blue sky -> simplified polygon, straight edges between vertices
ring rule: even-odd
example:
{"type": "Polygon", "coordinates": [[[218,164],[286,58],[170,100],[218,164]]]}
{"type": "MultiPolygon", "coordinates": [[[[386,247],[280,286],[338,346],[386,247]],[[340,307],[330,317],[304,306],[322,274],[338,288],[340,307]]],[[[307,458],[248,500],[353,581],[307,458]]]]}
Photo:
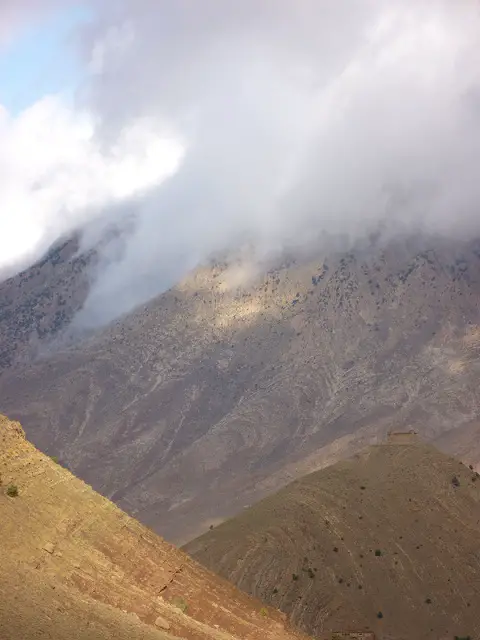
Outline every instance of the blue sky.
{"type": "Polygon", "coordinates": [[[81,62],[77,56],[72,38],[74,28],[91,17],[89,10],[81,3],[51,14],[35,24],[26,28],[6,47],[0,51],[0,102],[13,116],[47,94],[62,92],[73,92],[82,75],[81,62]]]}

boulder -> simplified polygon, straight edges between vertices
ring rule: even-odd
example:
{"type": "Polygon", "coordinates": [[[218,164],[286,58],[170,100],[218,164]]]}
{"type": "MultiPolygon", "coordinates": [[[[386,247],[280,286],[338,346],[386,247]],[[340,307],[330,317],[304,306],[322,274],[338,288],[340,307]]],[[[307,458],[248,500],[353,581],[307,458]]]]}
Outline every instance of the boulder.
{"type": "Polygon", "coordinates": [[[158,616],[155,621],[155,626],[159,628],[167,631],[171,628],[171,624],[167,620],[160,616],[158,616]]]}

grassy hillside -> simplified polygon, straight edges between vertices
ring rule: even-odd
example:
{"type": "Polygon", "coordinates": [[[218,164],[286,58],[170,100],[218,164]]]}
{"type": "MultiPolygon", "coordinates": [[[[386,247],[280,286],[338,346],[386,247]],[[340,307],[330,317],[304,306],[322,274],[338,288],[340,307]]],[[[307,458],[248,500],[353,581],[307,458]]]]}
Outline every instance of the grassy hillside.
{"type": "Polygon", "coordinates": [[[306,476],[186,545],[187,552],[249,593],[286,612],[295,623],[313,635],[353,628],[374,630],[379,638],[418,639],[454,638],[454,635],[480,637],[480,478],[467,466],[427,445],[419,443],[410,445],[388,444],[371,447],[350,459],[306,476]]]}
{"type": "Polygon", "coordinates": [[[157,640],[178,637],[194,640],[240,640],[300,640],[301,635],[285,628],[285,616],[242,593],[139,524],[27,442],[19,425],[0,417],[0,640],[157,640]]]}

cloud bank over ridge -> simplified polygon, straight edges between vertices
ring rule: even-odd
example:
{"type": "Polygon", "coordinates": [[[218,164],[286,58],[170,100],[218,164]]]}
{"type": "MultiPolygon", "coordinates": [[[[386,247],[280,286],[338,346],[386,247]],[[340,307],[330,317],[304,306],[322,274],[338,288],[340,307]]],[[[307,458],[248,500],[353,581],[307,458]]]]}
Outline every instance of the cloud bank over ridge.
{"type": "Polygon", "coordinates": [[[321,232],[346,234],[355,241],[384,221],[392,228],[464,235],[479,232],[480,185],[475,171],[480,162],[480,10],[476,2],[356,0],[352,2],[271,0],[237,2],[214,0],[143,0],[120,2],[105,0],[93,21],[78,37],[88,74],[74,106],[63,103],[60,97],[47,97],[16,117],[0,113],[0,235],[4,240],[0,267],[33,253],[60,235],[92,223],[84,242],[93,243],[98,225],[130,221],[120,260],[103,262],[84,315],[92,322],[105,322],[156,294],[213,253],[234,248],[242,241],[253,242],[263,254],[308,241],[321,232]]]}

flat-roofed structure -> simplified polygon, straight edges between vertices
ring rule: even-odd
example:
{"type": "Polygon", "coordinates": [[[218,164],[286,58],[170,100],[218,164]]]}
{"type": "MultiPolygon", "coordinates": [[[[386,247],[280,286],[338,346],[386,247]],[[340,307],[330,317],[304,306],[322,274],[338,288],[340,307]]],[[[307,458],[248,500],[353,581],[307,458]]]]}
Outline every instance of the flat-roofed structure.
{"type": "Polygon", "coordinates": [[[408,445],[415,444],[419,443],[418,433],[412,430],[408,431],[392,431],[388,432],[387,437],[387,444],[404,445],[408,445]]]}

